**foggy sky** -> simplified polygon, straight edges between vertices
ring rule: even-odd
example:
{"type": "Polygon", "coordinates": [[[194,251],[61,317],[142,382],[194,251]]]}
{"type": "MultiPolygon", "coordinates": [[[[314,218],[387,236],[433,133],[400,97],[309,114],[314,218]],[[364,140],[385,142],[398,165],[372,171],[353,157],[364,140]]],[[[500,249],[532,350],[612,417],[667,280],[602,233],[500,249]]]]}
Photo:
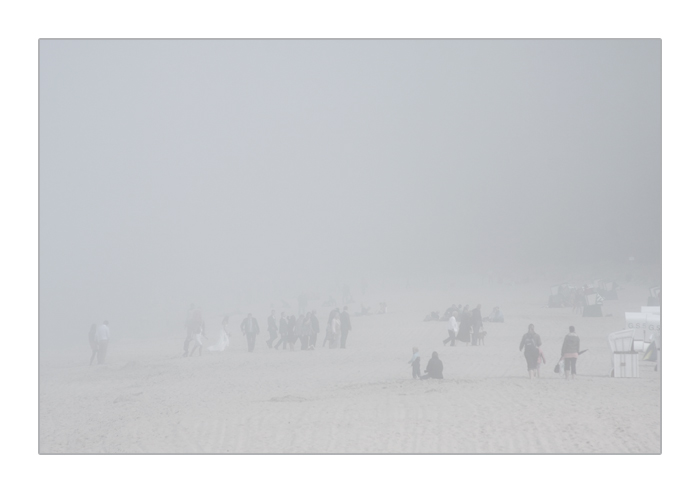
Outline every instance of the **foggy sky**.
{"type": "Polygon", "coordinates": [[[145,309],[174,296],[179,303],[231,291],[252,280],[299,290],[321,278],[347,279],[374,275],[408,276],[424,272],[454,273],[484,266],[625,259],[629,254],[648,261],[661,261],[661,40],[445,41],[99,41],[41,40],[40,47],[40,313],[43,324],[75,317],[82,306],[103,314],[108,309],[145,309]]]}

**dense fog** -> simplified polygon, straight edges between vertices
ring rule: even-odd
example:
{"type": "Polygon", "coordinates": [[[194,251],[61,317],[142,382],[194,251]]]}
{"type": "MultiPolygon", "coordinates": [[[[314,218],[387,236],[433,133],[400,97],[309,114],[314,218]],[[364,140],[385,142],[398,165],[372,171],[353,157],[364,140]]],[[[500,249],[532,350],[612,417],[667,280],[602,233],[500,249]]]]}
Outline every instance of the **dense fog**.
{"type": "MultiPolygon", "coordinates": [[[[307,292],[324,299],[347,284],[356,293],[363,283],[385,287],[507,274],[554,266],[634,262],[658,265],[661,248],[661,40],[253,40],[205,41],[41,40],[39,61],[40,333],[43,345],[85,340],[90,324],[109,319],[117,334],[151,330],[181,333],[189,303],[201,304],[208,315],[244,312],[307,292]]],[[[262,323],[268,312],[255,313],[262,323]]]]}

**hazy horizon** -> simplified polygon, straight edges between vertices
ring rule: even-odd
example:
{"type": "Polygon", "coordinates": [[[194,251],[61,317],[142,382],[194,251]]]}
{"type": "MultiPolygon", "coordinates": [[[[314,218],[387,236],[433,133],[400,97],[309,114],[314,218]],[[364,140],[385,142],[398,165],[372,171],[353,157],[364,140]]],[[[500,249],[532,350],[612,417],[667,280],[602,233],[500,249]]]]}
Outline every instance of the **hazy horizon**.
{"type": "Polygon", "coordinates": [[[86,320],[120,317],[123,322],[185,309],[189,304],[231,298],[234,305],[251,289],[293,297],[300,292],[372,279],[442,278],[470,273],[530,271],[537,266],[623,264],[630,255],[647,265],[661,262],[661,40],[177,40],[41,40],[40,45],[40,311],[42,336],[69,328],[87,331],[86,320]]]}

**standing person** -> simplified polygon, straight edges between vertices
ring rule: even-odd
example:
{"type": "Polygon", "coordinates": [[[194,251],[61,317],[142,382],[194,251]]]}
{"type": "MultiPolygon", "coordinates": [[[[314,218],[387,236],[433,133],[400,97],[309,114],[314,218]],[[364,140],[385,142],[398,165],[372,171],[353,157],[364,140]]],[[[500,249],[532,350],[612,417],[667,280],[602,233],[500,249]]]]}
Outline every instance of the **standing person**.
{"type": "Polygon", "coordinates": [[[481,305],[479,304],[471,311],[471,321],[473,334],[472,337],[472,345],[475,346],[477,345],[478,334],[483,326],[482,317],[480,309],[481,309],[481,305]]]}
{"type": "Polygon", "coordinates": [[[202,356],[203,340],[205,336],[205,327],[203,319],[195,331],[194,338],[195,345],[193,347],[189,355],[191,357],[198,348],[200,357],[202,356]]]}
{"type": "Polygon", "coordinates": [[[309,349],[314,349],[317,342],[317,338],[320,331],[320,327],[318,318],[316,316],[316,312],[314,309],[311,313],[311,317],[310,319],[312,332],[310,338],[309,349]]]}
{"type": "Polygon", "coordinates": [[[528,327],[528,332],[523,335],[520,343],[519,350],[524,350],[524,355],[526,359],[529,376],[530,379],[532,379],[537,369],[537,363],[539,356],[539,348],[541,345],[541,339],[539,335],[535,333],[534,326],[535,325],[531,324],[528,327]]]}
{"type": "Polygon", "coordinates": [[[330,326],[329,343],[329,349],[337,348],[339,334],[341,326],[341,322],[339,313],[335,311],[334,317],[331,322],[330,326]]]}
{"type": "Polygon", "coordinates": [[[276,345],[273,348],[278,349],[281,343],[283,345],[283,349],[286,349],[288,341],[288,321],[286,315],[285,317],[285,312],[281,312],[279,324],[279,328],[280,338],[276,345]]]}
{"type": "Polygon", "coordinates": [[[89,331],[88,338],[92,353],[90,361],[90,366],[92,365],[94,360],[98,353],[98,345],[96,339],[97,325],[93,323],[89,331]]]}
{"type": "Polygon", "coordinates": [[[325,347],[326,342],[329,342],[329,346],[330,348],[330,343],[332,339],[332,326],[333,320],[335,316],[336,311],[334,308],[329,314],[329,316],[326,328],[324,341],[323,342],[322,347],[325,347]]]}
{"type": "Polygon", "coordinates": [[[256,335],[260,333],[258,324],[257,319],[253,318],[251,313],[248,313],[247,317],[243,321],[241,326],[242,333],[246,336],[248,345],[248,352],[252,352],[254,350],[255,344],[256,335]]]}
{"type": "Polygon", "coordinates": [[[456,334],[458,329],[458,325],[456,319],[458,312],[454,311],[449,319],[448,324],[448,338],[442,341],[445,346],[447,342],[451,342],[450,346],[456,346],[456,334]]]}
{"type": "Polygon", "coordinates": [[[408,363],[408,364],[412,365],[412,379],[420,379],[420,358],[419,351],[417,347],[413,347],[413,354],[411,358],[408,363]]]}
{"type": "Polygon", "coordinates": [[[300,335],[301,345],[301,350],[308,350],[309,346],[309,340],[311,336],[312,331],[311,324],[311,314],[309,311],[304,317],[300,317],[301,321],[300,335]]]}
{"type": "Polygon", "coordinates": [[[425,371],[425,375],[421,376],[421,379],[443,379],[443,364],[439,358],[437,352],[433,352],[432,356],[427,365],[425,371]]]}
{"type": "Polygon", "coordinates": [[[277,337],[277,333],[278,329],[275,319],[275,310],[273,309],[270,316],[268,318],[268,331],[270,335],[270,339],[267,342],[268,347],[272,349],[272,345],[277,337]]]}
{"type": "Polygon", "coordinates": [[[573,380],[576,373],[576,364],[580,349],[580,341],[579,337],[575,332],[575,326],[569,326],[569,334],[566,335],[563,342],[561,353],[561,357],[564,361],[564,366],[566,378],[568,380],[570,374],[573,380]]]}
{"type": "Polygon", "coordinates": [[[275,349],[279,349],[281,343],[282,345],[282,349],[287,349],[287,318],[283,311],[280,315],[280,323],[279,327],[280,333],[280,338],[275,345],[275,349]]]}
{"type": "Polygon", "coordinates": [[[457,338],[459,341],[466,342],[468,346],[470,342],[471,321],[469,309],[469,305],[465,305],[464,309],[461,316],[457,338]]]}
{"type": "Polygon", "coordinates": [[[295,343],[298,336],[297,327],[297,318],[292,314],[288,319],[288,332],[287,343],[289,346],[290,350],[294,350],[295,343]]]}
{"type": "Polygon", "coordinates": [[[330,325],[335,317],[336,312],[339,312],[339,310],[337,307],[330,311],[328,319],[328,324],[330,327],[330,325]]]}
{"type": "Polygon", "coordinates": [[[109,343],[110,337],[110,330],[108,326],[108,322],[106,319],[101,326],[97,328],[95,338],[97,345],[98,349],[97,358],[98,365],[104,363],[109,343]]]}
{"type": "Polygon", "coordinates": [[[346,341],[348,333],[351,329],[351,324],[347,306],[345,306],[343,312],[340,316],[340,325],[341,335],[340,348],[345,348],[346,344],[346,341]]]}

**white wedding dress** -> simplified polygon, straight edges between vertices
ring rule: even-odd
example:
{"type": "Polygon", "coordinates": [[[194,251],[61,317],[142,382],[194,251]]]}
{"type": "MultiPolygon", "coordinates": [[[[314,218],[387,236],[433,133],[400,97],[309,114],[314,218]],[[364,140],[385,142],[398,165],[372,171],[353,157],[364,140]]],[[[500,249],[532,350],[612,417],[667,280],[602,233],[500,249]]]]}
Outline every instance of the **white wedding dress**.
{"type": "Polygon", "coordinates": [[[229,345],[229,339],[224,329],[222,329],[218,340],[216,344],[208,347],[208,351],[224,351],[229,345]]]}

